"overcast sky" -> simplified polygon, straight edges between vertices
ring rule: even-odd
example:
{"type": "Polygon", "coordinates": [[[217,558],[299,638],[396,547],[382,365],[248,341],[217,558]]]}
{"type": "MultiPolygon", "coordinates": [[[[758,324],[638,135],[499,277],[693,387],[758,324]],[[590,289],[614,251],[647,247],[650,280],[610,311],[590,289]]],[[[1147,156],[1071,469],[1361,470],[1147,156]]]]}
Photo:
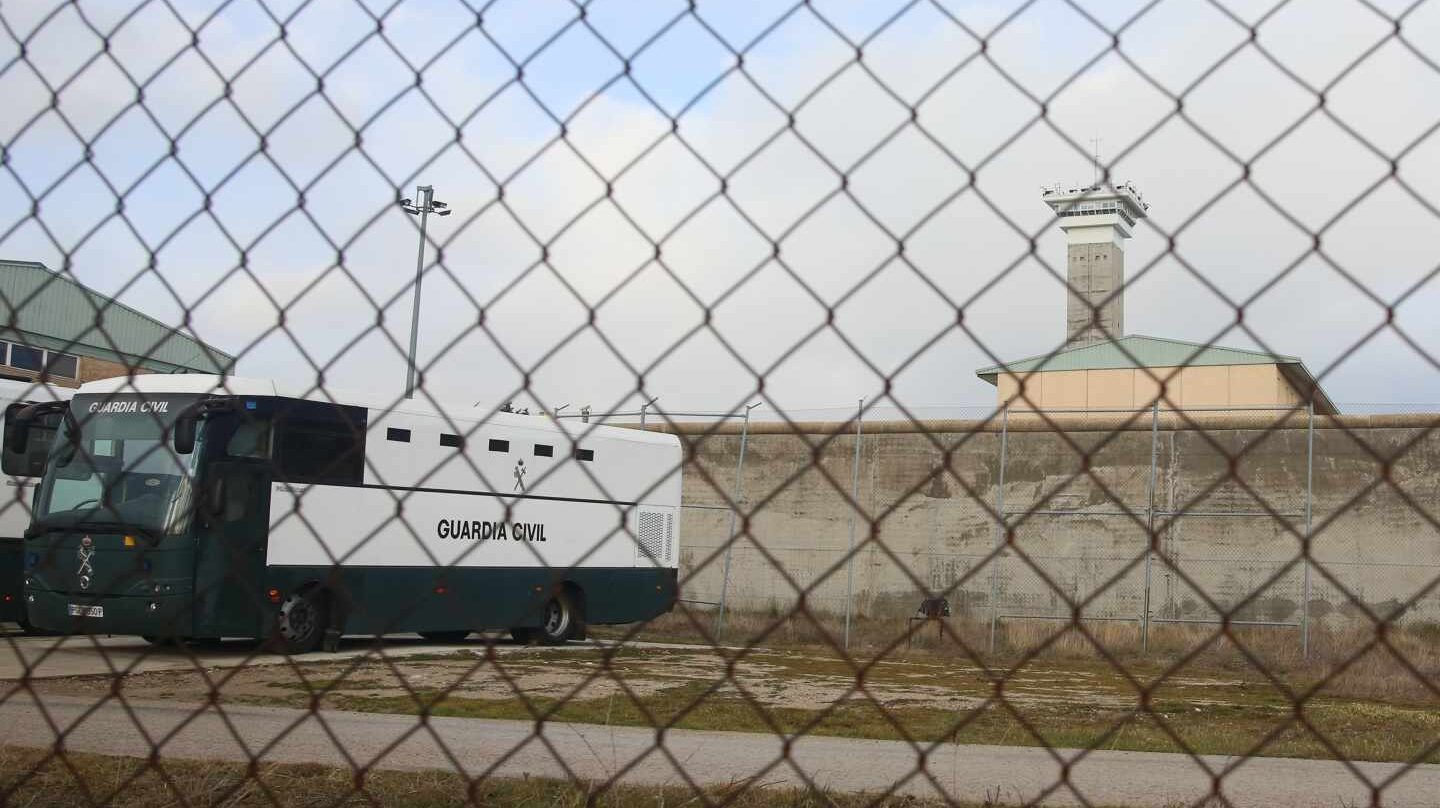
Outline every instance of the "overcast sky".
{"type": "Polygon", "coordinates": [[[1064,242],[1039,194],[1042,184],[1089,182],[1092,138],[1112,179],[1134,181],[1152,209],[1127,246],[1127,332],[1244,347],[1257,343],[1233,325],[1242,300],[1245,323],[1270,350],[1300,356],[1343,408],[1440,402],[1440,370],[1413,346],[1440,357],[1440,284],[1423,282],[1440,267],[1440,135],[1426,137],[1440,121],[1440,2],[1297,0],[1289,3],[1189,0],[1140,1],[938,2],[699,3],[598,0],[589,4],[501,0],[478,15],[459,0],[388,3],[281,0],[50,3],[34,0],[2,6],[0,256],[43,262],[170,323],[188,320],[195,336],[240,356],[239,373],[313,383],[320,364],[328,384],[401,394],[417,239],[416,222],[393,203],[428,182],[456,213],[431,223],[419,342],[429,390],[444,401],[634,406],[639,382],[669,410],[726,410],[757,397],[757,373],[771,404],[818,416],[879,393],[891,373],[894,399],[924,415],[995,400],[977,367],[1052,350],[1064,339],[1064,242]],[[1392,328],[1366,339],[1400,298],[1392,328]]]}

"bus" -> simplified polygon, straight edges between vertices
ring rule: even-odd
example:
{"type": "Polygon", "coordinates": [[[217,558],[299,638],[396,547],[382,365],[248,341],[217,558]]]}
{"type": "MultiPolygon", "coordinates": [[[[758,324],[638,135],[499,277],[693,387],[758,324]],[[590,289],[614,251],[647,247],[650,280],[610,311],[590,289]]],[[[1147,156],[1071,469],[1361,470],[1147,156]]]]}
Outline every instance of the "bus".
{"type": "MultiPolygon", "coordinates": [[[[337,647],[340,636],[416,633],[435,641],[456,641],[480,629],[508,629],[517,640],[557,644],[584,637],[587,625],[639,622],[671,610],[676,602],[682,451],[676,435],[586,424],[561,424],[547,417],[436,407],[410,399],[396,404],[333,397],[331,390],[294,391],[267,380],[183,374],[98,381],[78,388],[53,443],[25,543],[25,600],[30,623],[45,630],[72,633],[138,635],[156,641],[257,637],[290,654],[337,647]]],[[[23,422],[6,441],[25,449],[23,422]]]]}
{"type": "Polygon", "coordinates": [[[31,381],[0,379],[0,405],[3,409],[6,431],[20,412],[31,405],[46,404],[48,412],[38,413],[31,421],[31,439],[26,452],[0,451],[0,471],[4,479],[4,493],[0,495],[0,621],[15,623],[26,633],[35,633],[26,617],[23,598],[23,535],[31,520],[33,491],[42,473],[64,404],[72,394],[71,390],[31,381]]]}

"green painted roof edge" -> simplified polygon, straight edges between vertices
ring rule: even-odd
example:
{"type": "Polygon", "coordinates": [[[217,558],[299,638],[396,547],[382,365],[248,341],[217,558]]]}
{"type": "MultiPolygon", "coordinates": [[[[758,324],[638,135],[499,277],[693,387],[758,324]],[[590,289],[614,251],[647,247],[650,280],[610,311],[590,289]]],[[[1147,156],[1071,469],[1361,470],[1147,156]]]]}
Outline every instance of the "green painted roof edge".
{"type": "MultiPolygon", "coordinates": [[[[97,345],[82,339],[68,340],[0,325],[6,335],[2,337],[16,342],[22,337],[28,337],[33,344],[54,350],[70,351],[81,345],[99,357],[150,368],[177,371],[194,371],[227,375],[234,372],[236,357],[215,347],[193,335],[184,332],[115,298],[109,297],[92,289],[76,279],[51,269],[42,262],[14,259],[0,258],[0,265],[9,265],[42,271],[57,279],[44,284],[58,282],[72,286],[93,300],[101,310],[117,309],[167,332],[167,339],[175,337],[194,343],[196,348],[191,356],[205,362],[205,366],[194,366],[137,354],[118,352],[109,346],[97,345]]],[[[94,331],[93,327],[82,333],[82,338],[94,331]]]]}
{"type": "Polygon", "coordinates": [[[1018,372],[1106,369],[1150,367],[1207,366],[1242,364],[1289,364],[1302,362],[1296,357],[1251,350],[1225,347],[1172,339],[1133,334],[1114,340],[1060,350],[1053,353],[1041,354],[979,369],[975,374],[993,384],[995,376],[1003,372],[1018,372]],[[1081,352],[1107,349],[1119,352],[1118,346],[1128,341],[1135,341],[1139,350],[1125,346],[1126,352],[1135,357],[1138,362],[1120,353],[1122,361],[1100,361],[1069,368],[1063,360],[1081,352]],[[1180,346],[1193,349],[1185,360],[1180,362],[1146,363],[1140,355],[1144,350],[1143,343],[1161,343],[1167,346],[1180,346]],[[1207,350],[1246,357],[1251,361],[1215,361],[1202,358],[1207,350]]]}

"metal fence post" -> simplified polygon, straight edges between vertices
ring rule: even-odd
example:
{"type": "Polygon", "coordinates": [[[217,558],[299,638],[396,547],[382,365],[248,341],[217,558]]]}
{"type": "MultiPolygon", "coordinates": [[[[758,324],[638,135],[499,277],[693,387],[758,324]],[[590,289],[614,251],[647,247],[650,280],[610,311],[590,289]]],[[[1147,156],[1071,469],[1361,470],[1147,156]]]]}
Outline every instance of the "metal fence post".
{"type": "Polygon", "coordinates": [[[1002,414],[1002,425],[999,467],[997,478],[996,503],[997,523],[994,546],[997,552],[993,555],[990,585],[990,606],[989,649],[992,654],[995,650],[997,626],[999,614],[998,594],[999,572],[1001,557],[1000,552],[1008,527],[1004,509],[1004,487],[1008,445],[1008,420],[1009,408],[1007,403],[1002,414]]]}
{"type": "Polygon", "coordinates": [[[751,410],[759,403],[745,406],[733,493],[733,506],[730,510],[728,534],[723,563],[723,572],[722,585],[717,612],[716,641],[720,642],[723,631],[731,566],[731,557],[735,535],[736,509],[740,507],[743,493],[742,482],[743,467],[748,439],[748,424],[751,410]]]}
{"type": "Polygon", "coordinates": [[[1309,659],[1310,641],[1309,605],[1311,598],[1311,570],[1310,555],[1312,551],[1311,537],[1312,525],[1313,479],[1314,405],[1313,400],[1307,406],[1307,458],[1304,520],[1304,543],[1301,618],[1302,650],[1302,658],[1309,659]]]}
{"type": "Polygon", "coordinates": [[[1148,652],[1148,647],[1152,594],[1152,559],[1156,540],[1155,527],[1155,499],[1158,459],[1158,398],[1152,406],[1151,452],[1149,477],[1147,495],[1147,509],[1148,531],[1144,564],[1143,600],[1141,618],[1142,653],[1148,652]]]}
{"type": "Polygon", "coordinates": [[[853,609],[854,553],[856,526],[856,512],[859,506],[858,493],[863,425],[863,411],[864,397],[858,401],[857,410],[854,457],[852,464],[852,504],[847,555],[847,590],[845,606],[844,639],[844,647],[848,650],[850,639],[851,617],[853,609]]]}

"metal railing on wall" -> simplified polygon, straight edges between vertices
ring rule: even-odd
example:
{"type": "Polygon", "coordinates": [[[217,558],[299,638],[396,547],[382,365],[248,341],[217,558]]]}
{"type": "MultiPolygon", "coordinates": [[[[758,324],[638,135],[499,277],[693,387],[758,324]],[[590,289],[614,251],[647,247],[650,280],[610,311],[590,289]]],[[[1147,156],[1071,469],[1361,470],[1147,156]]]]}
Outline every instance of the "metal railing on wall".
{"type": "MultiPolygon", "coordinates": [[[[1308,657],[1310,644],[1310,539],[1313,509],[1314,407],[1188,407],[1181,409],[1162,409],[1158,401],[1148,408],[1150,437],[1145,502],[1134,507],[1110,500],[1120,507],[1061,509],[1044,507],[1070,483],[1081,476],[1078,470],[1053,490],[1041,493],[1037,507],[1007,508],[1006,485],[1011,414],[1047,418],[1057,415],[1104,415],[1140,418],[1148,411],[1116,408],[1062,408],[1024,409],[1007,406],[1002,409],[994,504],[995,512],[1004,517],[995,524],[994,555],[989,587],[989,649],[995,651],[999,624],[1006,619],[1136,622],[1142,650],[1148,650],[1152,623],[1245,625],[1297,629],[1303,656],[1308,657]],[[1282,420],[1301,413],[1305,420],[1306,443],[1301,508],[1291,512],[1271,508],[1212,510],[1157,504],[1157,480],[1160,464],[1160,415],[1183,416],[1217,413],[1252,413],[1280,415],[1282,420]],[[1299,617],[1293,622],[1257,619],[1235,619],[1227,614],[1199,618],[1155,615],[1153,605],[1153,568],[1157,560],[1174,573],[1182,562],[1170,540],[1179,520],[1222,519],[1302,520],[1303,530],[1296,535],[1302,570],[1299,617]],[[1145,541],[1140,563],[1143,571],[1140,612],[1135,618],[1085,613],[1087,604],[1077,604],[1060,614],[1006,613],[999,588],[1009,550],[1017,546],[1016,527],[1022,523],[1048,519],[1125,519],[1144,526],[1145,541]]],[[[1102,591],[1109,590],[1130,568],[1126,563],[1120,572],[1096,586],[1102,591]]]]}
{"type": "Polygon", "coordinates": [[[745,405],[737,411],[672,411],[654,408],[655,399],[651,398],[639,410],[556,414],[555,418],[602,422],[617,419],[637,419],[636,424],[641,430],[647,428],[647,417],[660,414],[666,423],[674,423],[676,419],[737,420],[741,422],[740,439],[730,499],[733,504],[724,506],[681,503],[681,510],[725,510],[728,514],[727,534],[724,545],[721,586],[717,601],[689,598],[683,598],[684,602],[699,605],[716,607],[715,630],[716,640],[723,639],[729,592],[733,550],[736,542],[737,510],[743,507],[744,499],[743,479],[752,412],[764,402],[757,402],[745,405]]]}

